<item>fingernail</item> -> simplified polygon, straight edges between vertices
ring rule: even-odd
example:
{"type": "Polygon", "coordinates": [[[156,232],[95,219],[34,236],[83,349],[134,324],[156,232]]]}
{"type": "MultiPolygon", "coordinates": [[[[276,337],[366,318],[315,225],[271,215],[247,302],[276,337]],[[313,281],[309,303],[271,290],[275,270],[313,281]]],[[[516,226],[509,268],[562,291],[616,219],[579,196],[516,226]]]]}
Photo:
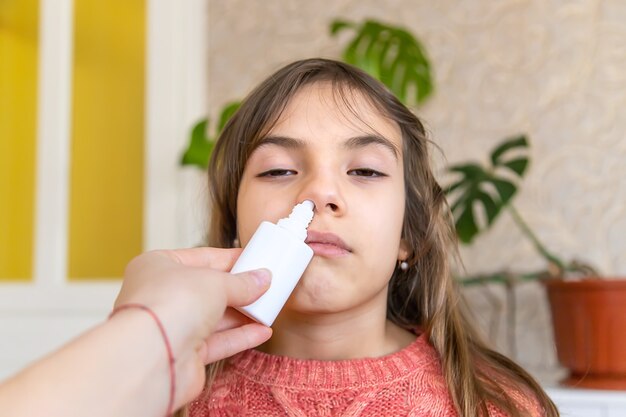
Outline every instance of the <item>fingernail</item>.
{"type": "Polygon", "coordinates": [[[271,278],[271,274],[269,270],[265,269],[260,269],[252,271],[251,272],[251,273],[255,280],[258,286],[261,287],[267,286],[270,282],[271,278]]]}

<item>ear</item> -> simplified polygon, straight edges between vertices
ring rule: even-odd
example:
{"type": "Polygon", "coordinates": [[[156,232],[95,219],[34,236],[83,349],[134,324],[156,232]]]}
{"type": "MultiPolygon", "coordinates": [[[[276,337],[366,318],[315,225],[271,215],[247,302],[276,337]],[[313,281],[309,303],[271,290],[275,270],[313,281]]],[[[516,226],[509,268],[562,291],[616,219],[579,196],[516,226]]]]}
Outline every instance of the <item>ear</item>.
{"type": "Polygon", "coordinates": [[[407,259],[408,259],[410,251],[408,242],[404,239],[401,239],[400,242],[398,252],[398,257],[397,257],[399,261],[403,261],[407,259]]]}

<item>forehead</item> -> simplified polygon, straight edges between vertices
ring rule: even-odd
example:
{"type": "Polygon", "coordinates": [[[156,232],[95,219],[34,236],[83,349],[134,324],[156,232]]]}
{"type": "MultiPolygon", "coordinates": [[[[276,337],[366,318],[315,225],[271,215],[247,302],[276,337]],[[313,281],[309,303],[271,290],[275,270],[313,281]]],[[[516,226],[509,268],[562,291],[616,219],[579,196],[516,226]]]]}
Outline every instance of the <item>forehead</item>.
{"type": "Polygon", "coordinates": [[[378,134],[393,142],[401,150],[401,130],[397,123],[379,110],[362,92],[346,87],[337,87],[329,82],[317,82],[305,86],[296,93],[290,100],[279,118],[268,134],[286,134],[303,139],[343,139],[364,134],[378,134]]]}

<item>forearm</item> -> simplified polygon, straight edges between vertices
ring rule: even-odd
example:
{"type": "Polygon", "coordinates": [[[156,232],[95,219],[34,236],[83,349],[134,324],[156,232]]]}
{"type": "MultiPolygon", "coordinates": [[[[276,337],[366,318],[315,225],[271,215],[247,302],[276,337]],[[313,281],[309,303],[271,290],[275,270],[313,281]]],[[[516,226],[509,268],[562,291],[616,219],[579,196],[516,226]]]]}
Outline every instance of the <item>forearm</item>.
{"type": "Polygon", "coordinates": [[[147,416],[164,417],[169,399],[170,384],[166,348],[157,326],[149,315],[139,310],[122,311],[108,321],[96,327],[54,353],[34,364],[0,386],[0,401],[3,416],[9,417],[18,416],[81,416],[147,416]]]}

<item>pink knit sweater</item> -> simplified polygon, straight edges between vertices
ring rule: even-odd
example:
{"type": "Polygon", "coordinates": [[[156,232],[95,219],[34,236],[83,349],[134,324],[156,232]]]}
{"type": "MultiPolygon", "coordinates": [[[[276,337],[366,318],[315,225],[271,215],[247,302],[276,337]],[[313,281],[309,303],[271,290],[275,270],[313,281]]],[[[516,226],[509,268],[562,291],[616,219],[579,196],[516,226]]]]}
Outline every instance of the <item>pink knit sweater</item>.
{"type": "MultiPolygon", "coordinates": [[[[296,416],[300,417],[331,416],[457,416],[445,384],[437,354],[423,335],[403,350],[383,357],[336,361],[302,360],[266,354],[255,350],[246,351],[229,359],[225,368],[209,391],[202,394],[190,405],[191,417],[226,416],[296,416]]],[[[505,416],[494,407],[490,407],[490,416],[505,416]]],[[[524,405],[532,405],[533,401],[519,397],[519,401],[524,405]]]]}

